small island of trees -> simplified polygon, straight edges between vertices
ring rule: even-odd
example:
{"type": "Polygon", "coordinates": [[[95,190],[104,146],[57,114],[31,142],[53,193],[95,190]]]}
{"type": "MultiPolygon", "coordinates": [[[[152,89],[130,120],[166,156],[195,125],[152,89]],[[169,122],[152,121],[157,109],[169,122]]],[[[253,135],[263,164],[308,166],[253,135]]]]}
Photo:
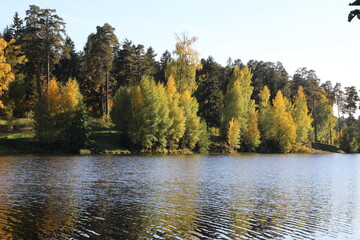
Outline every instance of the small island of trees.
{"type": "Polygon", "coordinates": [[[335,151],[358,152],[360,144],[359,121],[355,118],[359,101],[358,92],[354,86],[342,88],[340,83],[333,84],[329,81],[321,83],[315,71],[300,67],[291,77],[280,62],[269,62],[250,60],[246,65],[239,59],[229,59],[226,66],[222,66],[211,57],[201,60],[193,45],[198,39],[183,34],[177,37],[174,52],[165,51],[157,61],[154,48],[135,44],[126,38],[120,43],[111,24],[96,27],[96,32],[89,35],[83,51],[77,52],[74,43],[66,33],[64,20],[52,9],[44,9],[31,4],[23,20],[16,12],[11,24],[0,35],[0,112],[1,118],[0,153],[65,152],[75,152],[84,151],[112,153],[140,152],[153,153],[179,153],[204,152],[224,153],[247,152],[283,153],[294,152],[315,152],[313,148],[328,149],[335,151]]]}

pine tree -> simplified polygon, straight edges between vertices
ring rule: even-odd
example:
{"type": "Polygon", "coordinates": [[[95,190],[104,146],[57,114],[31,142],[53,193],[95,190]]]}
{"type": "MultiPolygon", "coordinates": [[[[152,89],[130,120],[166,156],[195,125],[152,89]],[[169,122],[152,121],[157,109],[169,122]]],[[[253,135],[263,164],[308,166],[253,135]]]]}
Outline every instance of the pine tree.
{"type": "MultiPolygon", "coordinates": [[[[100,108],[99,110],[102,116],[107,116],[109,112],[109,76],[112,66],[114,59],[114,54],[116,47],[117,49],[118,41],[116,36],[114,33],[115,29],[110,25],[106,23],[102,26],[97,26],[97,30],[96,34],[90,34],[84,50],[85,70],[87,76],[86,81],[90,83],[86,83],[87,87],[92,89],[92,91],[99,92],[98,96],[101,98],[97,99],[97,103],[100,108]]],[[[88,104],[91,104],[88,100],[88,104]]]]}
{"type": "Polygon", "coordinates": [[[22,40],[24,52],[29,60],[28,64],[28,68],[34,68],[37,81],[37,88],[39,99],[41,99],[42,92],[42,76],[45,75],[46,83],[48,87],[51,76],[51,72],[54,65],[59,59],[60,55],[63,50],[63,44],[65,32],[65,21],[56,14],[56,10],[52,9],[42,9],[35,5],[30,5],[30,9],[26,11],[25,26],[24,35],[22,40]]]}

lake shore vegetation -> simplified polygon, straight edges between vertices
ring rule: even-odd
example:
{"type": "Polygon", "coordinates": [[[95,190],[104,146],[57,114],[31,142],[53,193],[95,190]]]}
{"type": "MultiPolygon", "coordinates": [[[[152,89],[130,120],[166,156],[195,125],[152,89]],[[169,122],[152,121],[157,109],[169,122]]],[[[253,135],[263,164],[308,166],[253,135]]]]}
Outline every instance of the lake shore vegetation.
{"type": "Polygon", "coordinates": [[[239,59],[229,59],[225,67],[218,63],[211,57],[201,59],[195,48],[197,37],[190,37],[185,33],[176,36],[175,48],[172,54],[167,50],[158,58],[153,48],[134,43],[127,39],[119,41],[114,28],[108,23],[96,27],[95,33],[90,33],[83,50],[77,53],[74,43],[66,33],[65,22],[53,9],[44,9],[31,4],[23,20],[15,13],[13,21],[0,35],[0,154],[35,153],[95,153],[118,154],[141,153],[226,153],[249,152],[274,153],[313,153],[319,150],[354,153],[360,151],[360,141],[359,120],[355,118],[360,100],[357,89],[353,86],[342,88],[340,83],[333,84],[329,81],[322,83],[314,70],[299,68],[293,75],[289,74],[281,63],[252,60],[245,64],[239,59]]]}

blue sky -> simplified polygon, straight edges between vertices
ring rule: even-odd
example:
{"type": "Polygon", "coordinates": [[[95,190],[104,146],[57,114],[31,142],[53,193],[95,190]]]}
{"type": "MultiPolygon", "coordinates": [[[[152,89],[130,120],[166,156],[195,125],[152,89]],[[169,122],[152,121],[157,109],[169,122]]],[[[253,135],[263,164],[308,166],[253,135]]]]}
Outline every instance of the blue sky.
{"type": "Polygon", "coordinates": [[[179,1],[151,0],[138,0],[126,1],[118,0],[88,1],[78,0],[69,1],[35,0],[31,1],[23,0],[10,1],[0,0],[1,11],[0,18],[0,30],[12,23],[13,16],[16,10],[23,18],[29,5],[34,4],[44,8],[56,9],[58,15],[65,19],[67,34],[74,40],[77,50],[82,50],[88,35],[96,30],[96,26],[108,23],[116,29],[116,34],[120,42],[127,38],[137,44],[142,44],[146,47],[152,46],[159,56],[166,50],[173,51],[175,44],[175,33],[187,32],[191,36],[198,36],[198,41],[194,47],[198,50],[202,58],[212,55],[216,61],[224,65],[229,57],[233,59],[239,58],[245,63],[250,60],[281,61],[291,76],[297,68],[304,67],[315,70],[322,82],[329,80],[342,83],[343,87],[353,85],[360,89],[360,43],[360,20],[354,19],[352,23],[347,23],[347,16],[350,10],[356,9],[347,5],[353,0],[255,0],[251,1],[239,0],[206,1],[186,0],[179,1]]]}

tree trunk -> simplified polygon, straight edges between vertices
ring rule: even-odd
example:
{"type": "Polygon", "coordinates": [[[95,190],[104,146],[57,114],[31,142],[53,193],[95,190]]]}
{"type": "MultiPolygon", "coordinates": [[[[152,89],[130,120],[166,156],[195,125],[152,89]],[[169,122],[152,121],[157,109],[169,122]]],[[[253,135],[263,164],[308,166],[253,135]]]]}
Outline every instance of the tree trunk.
{"type": "Polygon", "coordinates": [[[108,94],[109,96],[108,85],[108,73],[106,73],[106,81],[105,92],[106,90],[105,95],[106,97],[105,102],[106,100],[105,105],[105,113],[107,117],[109,114],[109,98],[108,94]]]}
{"type": "Polygon", "coordinates": [[[103,86],[101,86],[100,91],[101,95],[100,93],[101,97],[101,105],[100,103],[101,112],[100,113],[103,118],[104,116],[104,97],[103,90],[103,86]]]}
{"type": "Polygon", "coordinates": [[[317,129],[316,114],[315,99],[314,95],[313,97],[313,106],[314,122],[314,127],[315,139],[315,143],[318,142],[317,133],[317,129]]]}
{"type": "Polygon", "coordinates": [[[47,75],[46,82],[47,80],[47,84],[46,88],[47,86],[46,90],[46,92],[49,86],[50,76],[50,64],[49,55],[47,52],[47,75]]]}
{"type": "Polygon", "coordinates": [[[41,80],[41,76],[40,65],[38,64],[36,65],[37,75],[36,73],[37,81],[37,89],[39,100],[39,102],[42,98],[42,93],[41,80]]]}

